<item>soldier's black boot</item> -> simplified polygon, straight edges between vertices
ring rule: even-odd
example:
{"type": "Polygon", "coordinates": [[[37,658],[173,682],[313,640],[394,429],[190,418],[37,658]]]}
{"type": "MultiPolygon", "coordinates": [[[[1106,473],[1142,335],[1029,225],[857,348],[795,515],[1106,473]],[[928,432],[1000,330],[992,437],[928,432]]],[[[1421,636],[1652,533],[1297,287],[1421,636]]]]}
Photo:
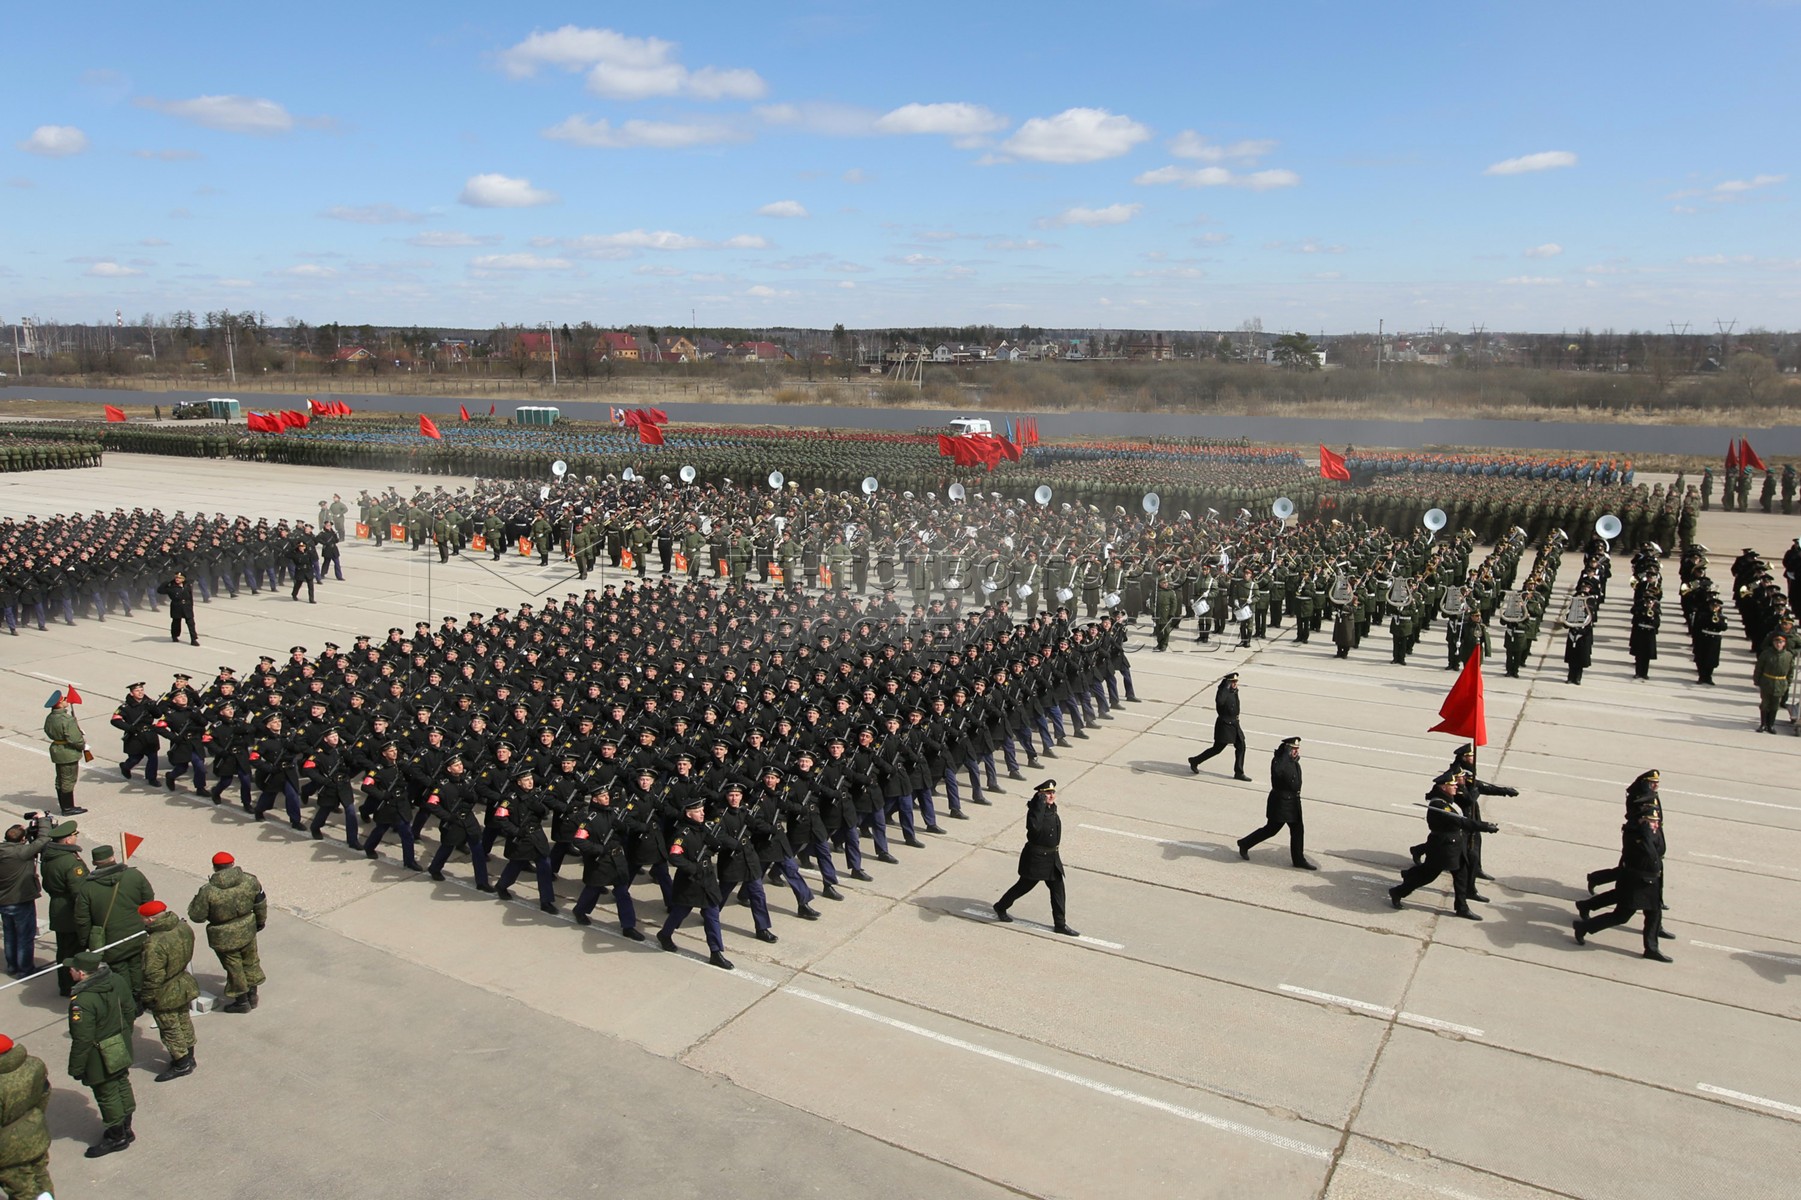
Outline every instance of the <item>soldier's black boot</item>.
{"type": "Polygon", "coordinates": [[[128,1114],[124,1119],[120,1127],[124,1138],[127,1144],[135,1142],[135,1133],[132,1129],[132,1115],[128,1114]]]}
{"type": "Polygon", "coordinates": [[[251,1009],[255,1009],[259,1005],[258,987],[253,985],[249,989],[247,994],[248,1004],[251,1009]]]}
{"type": "Polygon", "coordinates": [[[248,992],[233,999],[221,1008],[220,1012],[236,1014],[248,1013],[251,1007],[248,992]]]}
{"type": "Polygon", "coordinates": [[[154,1082],[165,1082],[180,1078],[193,1073],[196,1067],[193,1051],[191,1049],[186,1055],[173,1059],[165,1070],[154,1077],[154,1082]]]}
{"type": "Polygon", "coordinates": [[[97,1158],[128,1149],[132,1141],[127,1135],[128,1125],[106,1127],[99,1143],[89,1147],[85,1153],[86,1158],[97,1158]]]}

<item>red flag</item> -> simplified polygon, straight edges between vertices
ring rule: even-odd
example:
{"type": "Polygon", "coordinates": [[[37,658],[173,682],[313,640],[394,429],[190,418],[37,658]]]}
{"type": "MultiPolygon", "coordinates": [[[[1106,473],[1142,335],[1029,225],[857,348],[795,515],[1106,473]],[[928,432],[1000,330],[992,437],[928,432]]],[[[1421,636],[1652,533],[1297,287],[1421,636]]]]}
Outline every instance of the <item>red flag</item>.
{"type": "Polygon", "coordinates": [[[353,411],[347,403],[343,402],[336,402],[338,411],[338,415],[347,417],[352,415],[353,411]]]}
{"type": "Polygon", "coordinates": [[[266,432],[263,416],[253,411],[246,411],[246,427],[249,432],[266,432]]]}
{"type": "Polygon", "coordinates": [[[946,435],[940,434],[938,437],[938,444],[940,455],[948,457],[955,457],[954,439],[946,435]]]}
{"type": "Polygon", "coordinates": [[[297,411],[291,411],[287,415],[290,419],[291,427],[303,430],[308,427],[310,418],[307,414],[297,411]]]}
{"type": "Polygon", "coordinates": [[[664,445],[664,436],[661,429],[655,424],[651,422],[640,422],[637,427],[640,443],[652,445],[664,445]]]}
{"type": "Polygon", "coordinates": [[[68,685],[65,694],[65,698],[68,703],[73,705],[82,703],[82,699],[77,692],[75,687],[72,683],[68,685]]]}
{"type": "Polygon", "coordinates": [[[459,410],[461,419],[463,422],[467,422],[471,419],[466,406],[459,405],[459,410]]]}
{"type": "Polygon", "coordinates": [[[1727,472],[1734,472],[1739,468],[1738,446],[1736,441],[1730,439],[1724,465],[1727,472]]]}
{"type": "Polygon", "coordinates": [[[121,831],[124,855],[124,859],[128,861],[131,856],[141,845],[145,839],[140,836],[127,832],[121,831]]]}
{"type": "Polygon", "coordinates": [[[496,406],[491,402],[490,409],[490,416],[496,415],[496,406]]]}
{"type": "Polygon", "coordinates": [[[656,408],[650,408],[648,412],[649,419],[654,423],[659,425],[668,423],[669,418],[663,410],[656,408]]]}
{"type": "Polygon", "coordinates": [[[308,399],[309,410],[313,415],[326,416],[333,415],[333,410],[329,404],[322,403],[313,398],[308,399]]]}
{"type": "Polygon", "coordinates": [[[1479,643],[1474,649],[1440,709],[1441,721],[1427,732],[1442,732],[1468,739],[1476,746],[1487,745],[1484,693],[1481,672],[1482,651],[1479,643]]]}
{"type": "Polygon", "coordinates": [[[1740,463],[1745,467],[1757,470],[1768,470],[1766,465],[1753,449],[1747,439],[1740,437],[1740,463]]]}
{"type": "Polygon", "coordinates": [[[641,414],[636,410],[624,410],[621,416],[620,423],[626,428],[630,429],[637,428],[642,422],[641,414]]]}
{"type": "Polygon", "coordinates": [[[436,440],[441,440],[441,435],[435,423],[426,415],[420,414],[418,420],[418,431],[422,436],[436,440]]]}
{"type": "Polygon", "coordinates": [[[104,406],[104,412],[105,418],[108,423],[118,423],[127,421],[126,414],[120,409],[109,404],[104,406]]]}
{"type": "Polygon", "coordinates": [[[1350,481],[1351,476],[1344,458],[1321,445],[1319,449],[1320,478],[1350,481]]]}
{"type": "Polygon", "coordinates": [[[1022,456],[1020,447],[1016,442],[1001,437],[999,443],[1002,454],[1011,461],[1019,462],[1022,456]]]}

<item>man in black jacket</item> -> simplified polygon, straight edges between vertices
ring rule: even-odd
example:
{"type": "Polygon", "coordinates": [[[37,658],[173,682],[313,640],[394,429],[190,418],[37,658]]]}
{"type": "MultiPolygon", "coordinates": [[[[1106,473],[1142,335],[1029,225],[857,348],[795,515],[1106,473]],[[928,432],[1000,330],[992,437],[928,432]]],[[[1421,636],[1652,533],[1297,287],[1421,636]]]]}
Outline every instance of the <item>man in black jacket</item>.
{"type": "Polygon", "coordinates": [[[1248,782],[1251,778],[1244,770],[1247,745],[1240,723],[1239,675],[1235,672],[1225,676],[1219,683],[1216,693],[1216,716],[1212,746],[1207,750],[1186,760],[1192,773],[1198,774],[1201,765],[1230,746],[1234,751],[1234,779],[1248,782]]]}
{"type": "Polygon", "coordinates": [[[1078,932],[1066,923],[1064,868],[1060,855],[1061,823],[1056,807],[1057,781],[1047,780],[1038,784],[1027,806],[1026,842],[1021,852],[1018,867],[1019,880],[993,905],[997,920],[1010,923],[1009,907],[1040,882],[1045,883],[1050,893],[1053,922],[1056,932],[1072,937],[1079,936],[1078,932]]]}
{"type": "Polygon", "coordinates": [[[1575,939],[1579,945],[1593,932],[1625,923],[1638,911],[1644,913],[1643,957],[1661,962],[1673,961],[1658,948],[1661,924],[1665,840],[1661,828],[1661,809],[1654,792],[1639,792],[1629,803],[1629,818],[1622,827],[1622,858],[1614,891],[1576,905],[1581,915],[1573,924],[1575,939]],[[1591,908],[1610,902],[1614,905],[1612,911],[1597,917],[1587,916],[1591,908]]]}
{"type": "Polygon", "coordinates": [[[1281,742],[1273,757],[1271,767],[1271,786],[1266,805],[1266,824],[1258,830],[1238,841],[1237,846],[1241,858],[1248,859],[1248,849],[1278,833],[1285,824],[1290,829],[1292,866],[1307,870],[1318,870],[1317,866],[1304,858],[1304,825],[1301,805],[1302,773],[1300,763],[1300,737],[1291,737],[1281,742]]]}
{"type": "Polygon", "coordinates": [[[1464,867],[1470,839],[1480,832],[1496,832],[1498,827],[1467,815],[1460,808],[1460,793],[1465,781],[1461,772],[1450,772],[1438,778],[1428,796],[1427,818],[1429,832],[1423,855],[1424,861],[1418,861],[1403,872],[1400,883],[1389,891],[1392,906],[1400,910],[1403,898],[1448,871],[1452,876],[1455,915],[1468,920],[1482,920],[1468,906],[1472,898],[1471,875],[1464,867]]]}
{"type": "Polygon", "coordinates": [[[185,620],[191,644],[195,646],[199,644],[193,618],[193,590],[184,571],[177,570],[171,579],[161,585],[156,592],[169,598],[169,613],[171,621],[171,642],[179,642],[181,627],[185,620]]]}

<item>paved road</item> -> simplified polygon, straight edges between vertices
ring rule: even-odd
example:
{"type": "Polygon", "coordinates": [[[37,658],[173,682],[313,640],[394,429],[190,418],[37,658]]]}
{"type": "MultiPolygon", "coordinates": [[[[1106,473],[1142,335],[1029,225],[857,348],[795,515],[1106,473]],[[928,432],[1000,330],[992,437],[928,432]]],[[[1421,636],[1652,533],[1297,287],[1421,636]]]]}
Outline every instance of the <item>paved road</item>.
{"type": "MultiPolygon", "coordinates": [[[[1556,450],[1585,455],[1722,454],[1728,442],[1748,432],[1765,460],[1801,457],[1801,424],[1754,430],[1738,427],[1447,419],[1405,421],[1086,412],[1040,415],[1041,432],[1048,437],[1202,436],[1304,446],[1322,443],[1337,449],[1346,444],[1409,449],[1450,445],[1527,450],[1556,450]]],[[[853,429],[906,430],[943,423],[968,411],[763,404],[689,403],[675,401],[660,404],[675,422],[798,426],[824,424],[853,429]]],[[[207,398],[220,392],[136,392],[101,389],[37,389],[16,387],[0,388],[0,400],[38,398],[83,402],[173,405],[178,400],[207,398]]],[[[318,393],[320,399],[339,398],[360,409],[454,415],[468,399],[422,396],[318,393]]],[[[294,395],[243,391],[230,393],[252,408],[295,407],[294,395]]],[[[557,401],[569,418],[607,420],[608,403],[557,401]]],[[[501,402],[503,414],[521,402],[501,402]]]]}
{"type": "MultiPolygon", "coordinates": [[[[140,1140],[130,1153],[87,1164],[78,1151],[99,1129],[87,1094],[68,1087],[55,993],[42,982],[0,994],[0,1028],[51,1061],[56,1177],[69,1194],[265,1197],[441,1194],[447,1186],[491,1195],[859,1196],[1263,1197],[1405,1200],[1655,1200],[1788,1194],[1801,1108],[1801,801],[1793,789],[1798,739],[1755,735],[1748,655],[1732,638],[1718,688],[1694,687],[1670,628],[1649,683],[1631,680],[1623,612],[1610,604],[1583,687],[1563,684],[1558,640],[1548,632],[1521,680],[1490,678],[1484,776],[1523,790],[1484,806],[1504,830],[1487,841],[1486,922],[1449,920],[1442,887],[1428,888],[1397,914],[1382,895],[1424,827],[1416,804],[1452,743],[1426,734],[1449,682],[1430,635],[1409,667],[1390,666],[1383,637],[1343,662],[1282,632],[1253,650],[1133,655],[1142,697],[1046,768],[1061,781],[1074,941],[1049,934],[1042,891],[1020,902],[1010,927],[986,921],[986,906],[1011,879],[1023,822],[1017,787],[859,887],[809,925],[775,892],[777,946],[754,943],[741,909],[725,914],[734,974],[706,967],[694,932],[679,958],[622,942],[605,907],[591,930],[473,893],[460,860],[444,885],[195,799],[119,781],[106,717],[124,682],[253,661],[255,654],[573,588],[563,569],[512,558],[497,567],[352,544],[345,582],[324,584],[317,606],[266,593],[200,606],[201,649],[172,644],[154,615],[31,632],[0,642],[0,809],[42,805],[50,774],[39,731],[49,688],[76,682],[98,760],[83,772],[84,844],[143,834],[139,858],[161,890],[180,898],[221,847],[262,876],[275,905],[265,956],[272,979],[256,1015],[201,1017],[198,1075],[160,1086],[151,1035],[139,1033],[140,1140]],[[1624,929],[1573,946],[1567,926],[1584,872],[1615,863],[1624,783],[1650,765],[1665,772],[1674,965],[1647,964],[1624,929]],[[1279,737],[1304,737],[1308,849],[1321,871],[1294,872],[1278,842],[1239,862],[1231,841],[1263,820],[1264,787],[1181,765],[1211,731],[1213,681],[1241,670],[1251,770],[1260,780],[1279,737]]],[[[42,511],[46,487],[78,487],[83,506],[194,498],[191,462],[111,454],[104,469],[0,477],[0,515],[42,511]]],[[[207,508],[306,516],[322,493],[376,483],[314,468],[208,463],[207,508]]],[[[1794,522],[1709,512],[1700,531],[1710,545],[1781,551],[1794,522]]],[[[203,983],[217,989],[218,968],[201,949],[203,983]]]]}

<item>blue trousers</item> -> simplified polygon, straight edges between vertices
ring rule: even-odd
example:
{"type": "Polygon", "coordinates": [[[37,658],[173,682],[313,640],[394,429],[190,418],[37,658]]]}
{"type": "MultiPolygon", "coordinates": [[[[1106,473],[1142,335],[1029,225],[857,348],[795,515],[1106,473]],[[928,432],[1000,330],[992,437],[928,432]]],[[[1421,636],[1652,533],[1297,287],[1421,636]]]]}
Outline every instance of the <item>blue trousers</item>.
{"type": "MultiPolygon", "coordinates": [[[[555,900],[554,888],[548,855],[540,855],[533,864],[536,874],[541,904],[554,906],[555,900]]],[[[506,889],[515,881],[522,872],[526,864],[518,861],[509,861],[503,869],[496,885],[498,889],[506,889]]],[[[479,869],[485,875],[485,865],[479,869]]]]}
{"type": "MultiPolygon", "coordinates": [[[[723,954],[724,949],[723,936],[720,920],[720,910],[717,905],[701,905],[701,911],[708,948],[713,953],[723,954]]],[[[692,906],[683,905],[671,908],[659,934],[660,938],[671,937],[694,910],[692,906]]]]}
{"type": "MultiPolygon", "coordinates": [[[[250,776],[246,773],[235,776],[240,792],[240,805],[248,811],[252,801],[250,776]]],[[[226,788],[230,786],[234,776],[218,772],[215,778],[214,788],[211,794],[215,801],[221,797],[226,788]]]]}
{"type": "Polygon", "coordinates": [[[128,756],[121,764],[121,770],[127,778],[139,762],[147,759],[146,773],[145,777],[147,782],[154,784],[159,782],[158,775],[160,760],[158,751],[152,750],[145,754],[140,755],[136,754],[128,756]]]}
{"type": "MultiPolygon", "coordinates": [[[[798,863],[795,857],[789,856],[780,860],[779,864],[785,881],[790,888],[799,904],[806,905],[813,899],[814,894],[800,872],[798,863]]],[[[829,857],[825,865],[830,869],[829,857]]],[[[827,882],[835,882],[835,876],[827,882]]]]}
{"type": "Polygon", "coordinates": [[[942,777],[945,788],[945,795],[949,809],[952,814],[960,813],[962,809],[961,791],[955,768],[947,767],[944,772],[942,777]]]}
{"type": "Polygon", "coordinates": [[[201,790],[206,788],[206,771],[204,761],[199,753],[190,751],[178,765],[176,756],[171,753],[167,779],[174,780],[191,769],[194,785],[201,790]]]}
{"type": "Polygon", "coordinates": [[[878,856],[889,853],[889,842],[886,830],[885,812],[880,809],[859,818],[858,829],[869,834],[878,856]]]}
{"type": "Polygon", "coordinates": [[[409,869],[418,870],[416,857],[415,842],[410,824],[403,821],[391,825],[387,823],[377,823],[371,829],[368,840],[364,846],[365,851],[376,850],[388,831],[393,830],[398,834],[402,848],[404,865],[409,869]]]}
{"type": "Polygon", "coordinates": [[[899,796],[885,801],[883,816],[893,813],[898,815],[900,827],[906,839],[911,840],[915,838],[915,825],[914,812],[916,797],[914,793],[904,793],[899,796]]]}
{"type": "Polygon", "coordinates": [[[938,824],[930,788],[923,787],[915,790],[912,796],[912,803],[922,816],[928,828],[934,827],[938,824]]]}
{"type": "Polygon", "coordinates": [[[19,976],[27,975],[35,968],[34,951],[38,928],[35,903],[29,901],[0,906],[0,924],[3,928],[5,968],[10,975],[19,976]]]}
{"type": "MultiPolygon", "coordinates": [[[[629,884],[622,883],[613,886],[611,890],[622,929],[629,930],[637,926],[637,917],[634,904],[629,891],[629,884]]],[[[585,886],[579,894],[574,909],[577,915],[586,916],[592,913],[603,890],[599,885],[585,886]]]]}
{"type": "Polygon", "coordinates": [[[766,894],[760,872],[738,884],[726,886],[723,899],[729,902],[735,890],[749,898],[755,928],[758,933],[768,930],[771,926],[766,894]]]}
{"type": "MultiPolygon", "coordinates": [[[[863,860],[857,826],[848,824],[840,828],[831,838],[834,843],[844,848],[847,866],[850,871],[854,872],[861,869],[863,860]]],[[[830,863],[829,855],[822,859],[822,863],[830,863]]]]}
{"type": "MultiPolygon", "coordinates": [[[[479,887],[486,887],[489,882],[487,856],[486,852],[478,852],[479,846],[471,846],[474,877],[479,887]]],[[[432,871],[441,871],[453,850],[448,844],[448,840],[441,837],[439,845],[427,868],[432,871]]]]}
{"type": "MultiPolygon", "coordinates": [[[[839,879],[827,841],[819,840],[801,848],[810,854],[822,877],[823,882],[828,885],[835,885],[839,879]]],[[[785,870],[787,863],[793,863],[797,871],[798,865],[795,859],[785,860],[785,870]]],[[[790,878],[790,887],[794,885],[790,878]]]]}

